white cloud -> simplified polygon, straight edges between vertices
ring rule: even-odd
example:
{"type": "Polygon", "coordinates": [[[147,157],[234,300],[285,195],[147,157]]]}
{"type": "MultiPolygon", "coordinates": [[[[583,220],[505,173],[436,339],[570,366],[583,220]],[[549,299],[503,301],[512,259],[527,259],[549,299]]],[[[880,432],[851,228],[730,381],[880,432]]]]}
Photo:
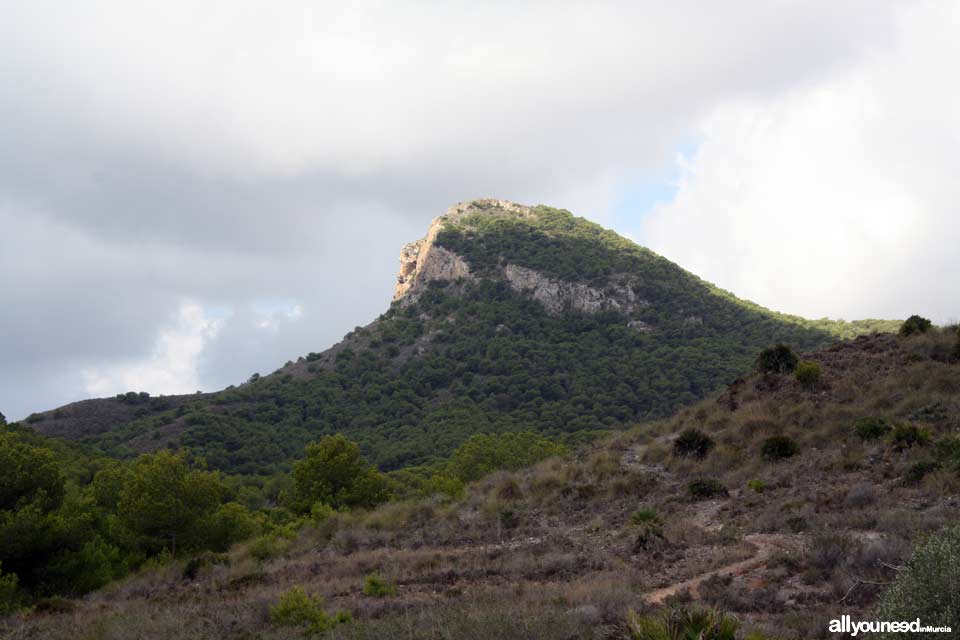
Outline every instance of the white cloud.
{"type": "Polygon", "coordinates": [[[101,368],[89,368],[81,371],[87,392],[94,396],[108,396],[123,392],[147,390],[154,394],[180,394],[191,393],[198,390],[197,361],[207,342],[215,337],[222,326],[222,321],[209,318],[199,304],[184,301],[180,306],[175,326],[162,330],[153,353],[143,361],[112,364],[101,368]]]}
{"type": "Polygon", "coordinates": [[[917,312],[944,321],[957,315],[960,281],[952,276],[960,266],[960,227],[957,216],[960,188],[955,176],[960,163],[960,87],[953,79],[960,43],[952,36],[960,27],[960,5],[934,2],[903,12],[897,46],[863,58],[857,65],[827,74],[816,82],[769,99],[739,100],[719,105],[701,121],[702,146],[685,163],[677,198],[655,209],[641,224],[639,237],[655,250],[725,288],[770,307],[807,316],[902,317],[917,312]]]}

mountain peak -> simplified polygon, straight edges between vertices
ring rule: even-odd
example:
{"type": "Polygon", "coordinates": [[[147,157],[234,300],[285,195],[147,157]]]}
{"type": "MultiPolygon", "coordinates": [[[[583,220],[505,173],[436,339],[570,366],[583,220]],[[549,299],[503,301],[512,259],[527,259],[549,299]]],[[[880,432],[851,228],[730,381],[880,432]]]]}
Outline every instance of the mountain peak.
{"type": "Polygon", "coordinates": [[[393,300],[414,299],[418,290],[428,282],[436,280],[451,281],[470,276],[470,269],[462,257],[436,244],[437,235],[446,224],[459,222],[472,215],[485,214],[493,216],[529,218],[536,217],[532,207],[501,199],[485,198],[455,204],[432,221],[425,236],[404,246],[401,250],[399,258],[400,264],[393,300]]]}

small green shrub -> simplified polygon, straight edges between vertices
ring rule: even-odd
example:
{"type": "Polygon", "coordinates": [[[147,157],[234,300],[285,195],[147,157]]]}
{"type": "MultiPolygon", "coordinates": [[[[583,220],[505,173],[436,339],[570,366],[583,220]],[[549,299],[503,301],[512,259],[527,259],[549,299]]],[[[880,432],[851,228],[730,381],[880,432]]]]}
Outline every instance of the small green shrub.
{"type": "Polygon", "coordinates": [[[910,423],[901,423],[894,427],[890,433],[888,439],[889,443],[894,449],[899,450],[910,448],[914,446],[922,446],[928,443],[931,436],[929,431],[910,423]]]}
{"type": "Polygon", "coordinates": [[[647,507],[639,509],[632,514],[630,520],[633,525],[644,526],[653,526],[660,527],[663,523],[662,518],[656,510],[652,508],[647,507]]]}
{"type": "Polygon", "coordinates": [[[363,594],[372,597],[386,597],[396,595],[396,587],[381,577],[375,574],[370,574],[365,577],[363,589],[363,594]]]}
{"type": "Polygon", "coordinates": [[[864,441],[878,440],[887,435],[893,428],[886,419],[879,417],[861,417],[854,422],[854,431],[859,438],[864,441]]]}
{"type": "Polygon", "coordinates": [[[205,552],[190,559],[185,566],[182,574],[184,579],[189,580],[194,580],[203,570],[216,565],[229,565],[230,562],[228,554],[205,552]]]}
{"type": "Polygon", "coordinates": [[[747,482],[747,486],[755,492],[759,494],[764,492],[767,488],[766,484],[763,480],[759,479],[752,479],[747,482]]]}
{"type": "MultiPolygon", "coordinates": [[[[897,573],[895,581],[882,595],[878,605],[876,617],[881,620],[914,620],[919,618],[924,625],[939,626],[948,626],[955,630],[960,629],[960,591],[957,587],[960,582],[960,526],[953,526],[932,536],[917,547],[903,569],[897,573]]],[[[904,637],[902,633],[880,636],[884,638],[904,637]]]]}
{"type": "Polygon", "coordinates": [[[19,605],[19,601],[17,588],[18,582],[18,576],[14,574],[3,575],[2,570],[2,565],[0,565],[0,615],[4,615],[15,611],[19,605]]]}
{"type": "Polygon", "coordinates": [[[289,546],[289,542],[275,535],[265,535],[257,537],[253,540],[248,549],[250,556],[257,560],[262,561],[268,560],[280,556],[285,552],[289,546]]]}
{"type": "Polygon", "coordinates": [[[678,609],[664,612],[658,616],[640,616],[632,610],[628,612],[627,624],[631,639],[637,640],[736,640],[740,624],[737,618],[715,609],[700,609],[696,610],[678,609]]]}
{"type": "Polygon", "coordinates": [[[693,481],[688,484],[688,491],[691,497],[695,500],[703,500],[730,495],[729,492],[725,486],[716,479],[708,478],[701,478],[693,481]]]}
{"type": "Polygon", "coordinates": [[[820,364],[816,362],[807,360],[803,360],[798,363],[795,372],[795,376],[798,382],[807,388],[812,388],[817,386],[820,382],[822,375],[822,370],[820,364]]]}
{"type": "Polygon", "coordinates": [[[912,315],[902,324],[899,330],[899,335],[904,336],[908,336],[926,333],[931,328],[932,324],[930,320],[917,315],[912,315]]]}
{"type": "Polygon", "coordinates": [[[795,441],[786,436],[774,436],[765,440],[761,447],[761,454],[764,459],[768,461],[774,462],[786,459],[795,456],[799,451],[799,447],[795,441]]]}
{"type": "Polygon", "coordinates": [[[930,473],[940,468],[940,463],[933,461],[920,461],[911,465],[904,474],[903,483],[907,485],[918,484],[930,473]]]}
{"type": "Polygon", "coordinates": [[[699,429],[689,428],[679,434],[673,444],[673,452],[675,456],[682,457],[690,457],[698,459],[703,459],[714,446],[713,440],[699,429]]]}
{"type": "Polygon", "coordinates": [[[318,597],[312,597],[307,594],[302,587],[295,587],[281,594],[278,604],[269,607],[271,623],[277,626],[305,626],[307,635],[316,635],[321,634],[331,629],[338,624],[348,622],[352,619],[349,612],[343,611],[338,612],[332,616],[323,609],[323,600],[318,597]]]}
{"type": "Polygon", "coordinates": [[[757,361],[757,369],[762,373],[782,374],[793,372],[797,367],[799,359],[795,353],[788,345],[782,344],[777,345],[764,350],[759,354],[757,361]]]}

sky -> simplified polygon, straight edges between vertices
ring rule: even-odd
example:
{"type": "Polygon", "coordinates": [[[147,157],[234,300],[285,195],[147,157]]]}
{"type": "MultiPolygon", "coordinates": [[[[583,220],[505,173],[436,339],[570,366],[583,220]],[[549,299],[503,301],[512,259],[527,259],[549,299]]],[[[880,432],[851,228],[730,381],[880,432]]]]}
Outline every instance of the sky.
{"type": "Polygon", "coordinates": [[[712,2],[353,2],[214,0],[205,3],[17,0],[5,4],[0,33],[0,410],[11,420],[82,398],[144,390],[154,394],[216,390],[328,346],[388,308],[402,244],[422,236],[430,220],[455,202],[487,196],[562,207],[616,230],[722,287],[773,309],[815,318],[904,317],[916,312],[943,323],[959,317],[960,83],[956,82],[960,4],[951,1],[783,0],[712,2]]]}

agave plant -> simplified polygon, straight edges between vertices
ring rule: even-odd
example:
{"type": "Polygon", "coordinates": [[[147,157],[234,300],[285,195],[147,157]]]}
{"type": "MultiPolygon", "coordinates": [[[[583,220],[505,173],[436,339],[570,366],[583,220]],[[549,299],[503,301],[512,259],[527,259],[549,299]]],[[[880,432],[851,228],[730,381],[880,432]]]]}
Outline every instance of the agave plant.
{"type": "Polygon", "coordinates": [[[740,624],[737,618],[716,609],[675,609],[658,616],[641,616],[632,611],[628,612],[628,624],[633,640],[735,640],[740,624]]]}

